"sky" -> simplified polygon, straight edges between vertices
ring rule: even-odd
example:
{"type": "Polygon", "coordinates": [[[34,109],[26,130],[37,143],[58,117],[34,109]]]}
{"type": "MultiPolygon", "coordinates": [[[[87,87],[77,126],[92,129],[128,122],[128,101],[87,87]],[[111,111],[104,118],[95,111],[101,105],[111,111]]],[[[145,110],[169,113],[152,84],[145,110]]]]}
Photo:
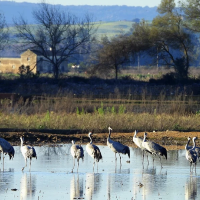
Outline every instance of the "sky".
{"type": "MultiPolygon", "coordinates": [[[[70,5],[117,5],[122,6],[120,5],[133,6],[137,6],[146,7],[144,6],[152,7],[157,6],[160,4],[161,0],[47,0],[44,2],[52,4],[70,5]]],[[[36,0],[14,0],[17,2],[26,2],[35,3],[39,3],[42,1],[36,0]]],[[[179,0],[175,0],[176,4],[179,0]]]]}

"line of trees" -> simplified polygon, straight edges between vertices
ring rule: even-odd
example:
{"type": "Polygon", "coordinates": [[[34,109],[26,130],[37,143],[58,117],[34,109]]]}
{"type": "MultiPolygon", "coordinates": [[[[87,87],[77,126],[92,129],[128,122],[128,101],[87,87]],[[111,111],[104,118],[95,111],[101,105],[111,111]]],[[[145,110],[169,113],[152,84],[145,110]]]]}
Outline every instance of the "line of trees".
{"type": "Polygon", "coordinates": [[[129,62],[130,58],[136,58],[138,54],[147,54],[153,58],[154,65],[158,62],[159,57],[159,64],[174,67],[176,78],[180,80],[187,79],[188,77],[188,72],[192,59],[194,59],[194,47],[198,44],[198,39],[195,34],[196,32],[200,32],[200,0],[188,0],[183,3],[179,1],[179,7],[176,7],[174,0],[161,0],[161,2],[157,9],[158,13],[158,16],[154,18],[151,24],[143,20],[139,23],[135,23],[133,26],[133,31],[130,36],[122,35],[116,37],[105,43],[105,39],[103,39],[101,48],[97,51],[98,61],[94,69],[99,73],[104,68],[106,63],[108,68],[111,70],[115,69],[115,77],[117,77],[119,66],[128,62],[129,62]]]}
{"type": "MultiPolygon", "coordinates": [[[[137,57],[138,54],[147,54],[154,58],[153,62],[158,62],[158,56],[160,64],[174,67],[178,79],[187,79],[189,67],[191,62],[194,57],[194,47],[198,40],[194,34],[200,32],[200,0],[192,0],[180,1],[177,6],[174,0],[162,0],[157,9],[159,15],[154,18],[151,24],[143,20],[138,23],[134,23],[133,30],[131,35],[122,34],[116,37],[109,39],[105,36],[98,44],[95,35],[98,28],[95,24],[92,16],[87,14],[80,19],[68,12],[65,12],[54,6],[43,2],[40,3],[38,9],[33,11],[33,16],[35,20],[34,25],[29,24],[23,16],[13,20],[15,27],[17,41],[20,41],[20,51],[26,50],[27,48],[38,52],[50,63],[54,66],[54,77],[59,79],[59,71],[61,63],[68,60],[73,57],[80,54],[87,54],[92,52],[90,60],[93,66],[93,72],[109,74],[113,70],[117,80],[120,67],[124,64],[137,57]],[[96,44],[96,49],[91,49],[93,42],[96,44]]],[[[4,16],[0,13],[0,50],[3,49],[8,41],[8,28],[6,24],[4,16]]]]}

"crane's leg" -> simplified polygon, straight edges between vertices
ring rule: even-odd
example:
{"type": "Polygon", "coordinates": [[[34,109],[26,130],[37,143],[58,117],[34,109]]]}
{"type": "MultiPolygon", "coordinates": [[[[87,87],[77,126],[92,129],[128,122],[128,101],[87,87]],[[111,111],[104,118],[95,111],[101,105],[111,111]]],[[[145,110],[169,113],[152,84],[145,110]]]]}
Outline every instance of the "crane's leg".
{"type": "Polygon", "coordinates": [[[3,157],[3,172],[4,170],[4,153],[2,151],[3,157]]]}
{"type": "Polygon", "coordinates": [[[78,172],[79,166],[79,159],[77,159],[78,164],[77,168],[77,172],[78,172]]]}
{"type": "Polygon", "coordinates": [[[147,156],[147,160],[149,166],[149,164],[148,153],[146,154],[147,156]]]}
{"type": "Polygon", "coordinates": [[[93,163],[93,172],[94,172],[95,160],[93,163]]]}
{"type": "Polygon", "coordinates": [[[73,163],[72,174],[75,166],[75,158],[73,156],[73,163]]]}
{"type": "Polygon", "coordinates": [[[121,157],[119,153],[120,161],[120,167],[122,165],[121,162],[121,157]]]}
{"type": "Polygon", "coordinates": [[[25,165],[22,169],[23,172],[24,169],[27,165],[27,158],[25,158],[25,165]]]}
{"type": "Polygon", "coordinates": [[[144,163],[144,151],[142,151],[142,163],[144,163]]]}
{"type": "Polygon", "coordinates": [[[161,158],[159,155],[160,162],[161,164],[161,168],[163,168],[161,158]]]}
{"type": "Polygon", "coordinates": [[[31,157],[30,160],[29,171],[31,170],[31,157]]]}

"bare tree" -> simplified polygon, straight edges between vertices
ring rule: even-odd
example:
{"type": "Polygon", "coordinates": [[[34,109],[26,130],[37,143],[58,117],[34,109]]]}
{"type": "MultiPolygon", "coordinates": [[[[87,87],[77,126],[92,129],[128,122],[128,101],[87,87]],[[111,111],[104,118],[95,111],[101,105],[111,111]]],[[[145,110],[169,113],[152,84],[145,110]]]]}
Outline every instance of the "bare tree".
{"type": "Polygon", "coordinates": [[[57,79],[59,76],[59,68],[62,62],[69,60],[69,58],[81,53],[83,54],[88,53],[89,49],[89,45],[94,39],[94,35],[97,30],[97,26],[92,21],[92,17],[87,13],[83,18],[79,19],[71,13],[62,11],[58,6],[54,6],[43,2],[39,4],[39,8],[33,11],[34,25],[30,25],[21,15],[18,19],[14,20],[15,28],[16,26],[18,40],[21,44],[21,50],[25,50],[28,48],[31,50],[36,50],[45,58],[47,62],[51,63],[54,67],[54,77],[57,79]]]}
{"type": "Polygon", "coordinates": [[[9,36],[9,29],[6,23],[6,21],[4,16],[1,12],[0,15],[0,51],[4,50],[4,47],[5,49],[7,42],[8,44],[9,36]]]}

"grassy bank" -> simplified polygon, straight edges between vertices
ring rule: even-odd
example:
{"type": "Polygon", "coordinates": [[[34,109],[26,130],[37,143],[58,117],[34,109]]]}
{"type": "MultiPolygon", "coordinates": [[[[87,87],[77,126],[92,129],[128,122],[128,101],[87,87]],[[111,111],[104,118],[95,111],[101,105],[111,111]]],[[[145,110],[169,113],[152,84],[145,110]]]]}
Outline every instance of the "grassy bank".
{"type": "Polygon", "coordinates": [[[12,128],[31,129],[80,129],[84,131],[93,130],[96,132],[106,132],[109,125],[116,131],[132,132],[136,129],[143,131],[149,131],[160,130],[158,131],[174,130],[183,131],[200,130],[200,110],[199,97],[181,95],[176,95],[170,98],[162,93],[157,97],[141,95],[140,97],[134,95],[130,98],[121,98],[121,96],[111,96],[107,98],[95,99],[92,95],[89,97],[77,98],[70,94],[60,95],[60,94],[54,97],[51,96],[35,97],[26,100],[20,99],[11,106],[10,100],[1,100],[0,117],[0,128],[12,128]]]}
{"type": "Polygon", "coordinates": [[[68,114],[64,113],[60,114],[51,112],[52,113],[30,115],[22,114],[12,114],[8,115],[1,113],[0,118],[0,128],[23,128],[28,130],[32,128],[42,129],[46,128],[51,129],[80,129],[84,131],[93,130],[96,132],[107,132],[108,126],[112,126],[115,131],[121,131],[128,132],[133,131],[136,129],[143,131],[150,131],[157,130],[161,131],[170,130],[180,130],[184,131],[199,130],[200,122],[200,115],[194,115],[184,116],[176,115],[160,114],[154,115],[147,113],[137,114],[133,113],[119,114],[106,114],[102,115],[98,114],[91,114],[89,113],[80,115],[74,114],[68,114]]]}

